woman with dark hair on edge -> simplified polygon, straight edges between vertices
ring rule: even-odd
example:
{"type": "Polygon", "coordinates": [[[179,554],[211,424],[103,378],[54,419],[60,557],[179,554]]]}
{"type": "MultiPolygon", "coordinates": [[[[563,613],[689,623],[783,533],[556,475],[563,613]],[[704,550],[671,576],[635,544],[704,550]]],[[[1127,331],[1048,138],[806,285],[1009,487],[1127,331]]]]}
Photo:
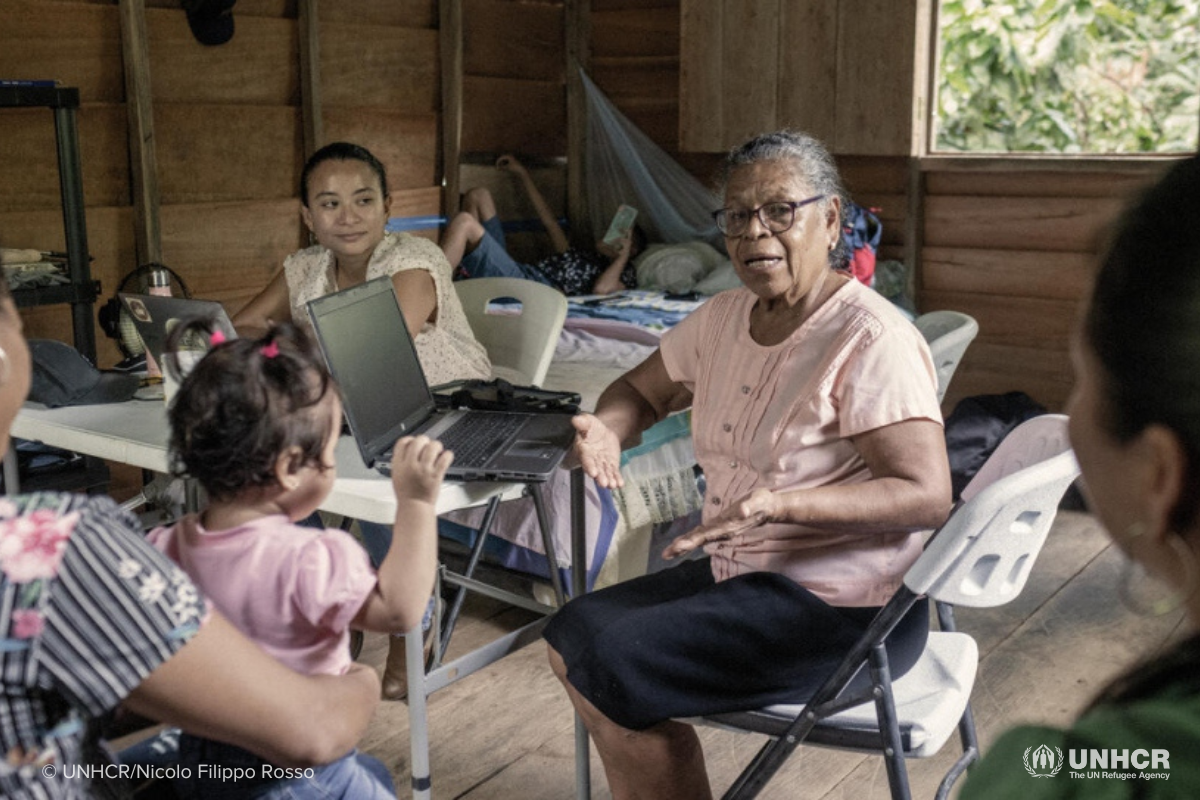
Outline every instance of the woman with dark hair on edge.
{"type": "Polygon", "coordinates": [[[1114,239],[1102,259],[1088,306],[1071,344],[1076,383],[1068,404],[1071,441],[1081,468],[1084,490],[1090,506],[1128,561],[1115,594],[1130,609],[1149,616],[1182,612],[1190,635],[1162,652],[1147,653],[1145,661],[1110,684],[1068,729],[1023,725],[1004,734],[971,771],[961,798],[1189,798],[1200,796],[1200,641],[1194,630],[1200,622],[1200,346],[1200,159],[1193,157],[1177,165],[1122,216],[1114,239]],[[1133,775],[1127,779],[1072,776],[1071,756],[1090,758],[1091,751],[1125,753],[1124,765],[1111,764],[1109,772],[1133,775]],[[1035,763],[1030,755],[1045,747],[1052,757],[1035,763]]]}
{"type": "MultiPolygon", "coordinates": [[[[305,304],[313,299],[384,276],[390,276],[428,383],[433,386],[463,379],[491,379],[491,366],[484,347],[476,340],[452,284],[451,269],[438,245],[421,237],[385,231],[391,203],[384,166],[369,150],[353,143],[334,142],[319,149],[307,160],[300,179],[301,216],[317,243],[290,255],[265,289],[234,316],[232,322],[242,335],[261,336],[272,323],[290,322],[307,329],[310,325],[305,304]]],[[[384,699],[399,700],[407,695],[403,637],[393,637],[382,684],[384,699]]],[[[391,542],[391,526],[359,521],[363,543],[376,567],[384,561],[391,542]]]]}
{"type": "MultiPolygon", "coordinates": [[[[545,628],[551,665],[596,743],[613,797],[698,800],[711,796],[700,743],[692,727],[676,719],[790,701],[817,688],[895,590],[922,548],[922,532],[943,523],[951,507],[950,479],[932,359],[921,335],[890,303],[832,266],[841,263],[843,190],[832,158],[821,143],[804,134],[785,131],[757,136],[731,152],[725,165],[724,206],[713,214],[743,287],[718,294],[663,336],[658,351],[603,391],[594,414],[576,416],[576,456],[600,486],[620,486],[620,452],[638,441],[641,432],[673,410],[691,407],[696,456],[708,482],[702,524],[666,547],[667,559],[704,552],[708,556],[579,597],[562,607],[545,628]]],[[[900,624],[888,643],[893,676],[907,673],[923,649],[928,630],[928,608],[920,604],[900,624]]]]}
{"type": "MultiPolygon", "coordinates": [[[[0,497],[0,719],[0,796],[15,800],[127,795],[129,790],[103,760],[96,739],[100,719],[118,707],[177,726],[194,733],[243,747],[279,766],[309,766],[333,761],[353,749],[378,703],[379,682],[371,669],[355,665],[342,676],[305,677],[279,664],[213,610],[187,576],[146,542],[136,519],[107,497],[40,492],[0,497]]],[[[21,323],[6,282],[0,274],[0,453],[10,445],[10,428],[30,386],[31,362],[21,323]]]]}

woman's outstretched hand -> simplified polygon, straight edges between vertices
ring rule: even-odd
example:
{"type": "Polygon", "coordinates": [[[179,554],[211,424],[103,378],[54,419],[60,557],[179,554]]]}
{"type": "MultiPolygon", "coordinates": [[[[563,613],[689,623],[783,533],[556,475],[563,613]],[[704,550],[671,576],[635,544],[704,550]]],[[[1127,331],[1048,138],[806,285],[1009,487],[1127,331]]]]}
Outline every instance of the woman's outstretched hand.
{"type": "Polygon", "coordinates": [[[589,477],[593,478],[598,485],[604,488],[619,488],[623,486],[623,479],[620,472],[620,441],[616,434],[594,415],[582,412],[571,419],[576,431],[576,437],[572,452],[572,457],[589,477]]]}
{"type": "Polygon", "coordinates": [[[732,504],[715,518],[676,538],[662,552],[663,559],[673,559],[691,552],[709,543],[725,540],[772,520],[775,516],[777,498],[770,489],[759,488],[732,504]]]}

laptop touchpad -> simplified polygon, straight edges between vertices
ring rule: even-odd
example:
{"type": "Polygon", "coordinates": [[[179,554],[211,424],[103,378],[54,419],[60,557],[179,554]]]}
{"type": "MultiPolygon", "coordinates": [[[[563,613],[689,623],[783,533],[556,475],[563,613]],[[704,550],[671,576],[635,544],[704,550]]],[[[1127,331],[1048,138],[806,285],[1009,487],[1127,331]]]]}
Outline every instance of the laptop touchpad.
{"type": "Polygon", "coordinates": [[[519,439],[505,449],[505,457],[511,457],[550,460],[562,454],[561,447],[549,441],[529,439],[519,439]]]}

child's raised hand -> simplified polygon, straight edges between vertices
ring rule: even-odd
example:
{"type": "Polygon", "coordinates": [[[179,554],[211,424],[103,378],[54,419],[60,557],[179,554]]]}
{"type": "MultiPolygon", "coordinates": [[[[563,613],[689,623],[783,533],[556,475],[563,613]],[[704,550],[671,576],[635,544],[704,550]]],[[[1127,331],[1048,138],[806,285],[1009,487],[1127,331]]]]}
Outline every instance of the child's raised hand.
{"type": "Polygon", "coordinates": [[[414,499],[435,503],[445,474],[453,459],[453,451],[446,450],[440,442],[424,436],[403,437],[396,442],[392,458],[392,481],[396,497],[414,499]]]}

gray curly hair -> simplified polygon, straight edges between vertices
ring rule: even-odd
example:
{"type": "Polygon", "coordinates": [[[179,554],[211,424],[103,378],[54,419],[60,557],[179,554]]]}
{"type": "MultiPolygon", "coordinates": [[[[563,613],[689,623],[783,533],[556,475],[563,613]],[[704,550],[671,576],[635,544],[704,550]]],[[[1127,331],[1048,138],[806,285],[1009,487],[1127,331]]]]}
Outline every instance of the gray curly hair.
{"type": "MultiPolygon", "coordinates": [[[[820,205],[828,209],[831,198],[837,197],[840,201],[839,209],[846,209],[846,194],[834,158],[821,141],[801,131],[782,130],[757,135],[731,150],[726,157],[720,175],[717,194],[723,196],[731,174],[743,167],[765,161],[785,161],[793,163],[816,194],[824,195],[826,199],[820,205]]],[[[844,238],[839,236],[837,244],[830,253],[831,268],[842,268],[848,263],[849,255],[844,238]]],[[[839,219],[839,229],[844,221],[839,219]]]]}

